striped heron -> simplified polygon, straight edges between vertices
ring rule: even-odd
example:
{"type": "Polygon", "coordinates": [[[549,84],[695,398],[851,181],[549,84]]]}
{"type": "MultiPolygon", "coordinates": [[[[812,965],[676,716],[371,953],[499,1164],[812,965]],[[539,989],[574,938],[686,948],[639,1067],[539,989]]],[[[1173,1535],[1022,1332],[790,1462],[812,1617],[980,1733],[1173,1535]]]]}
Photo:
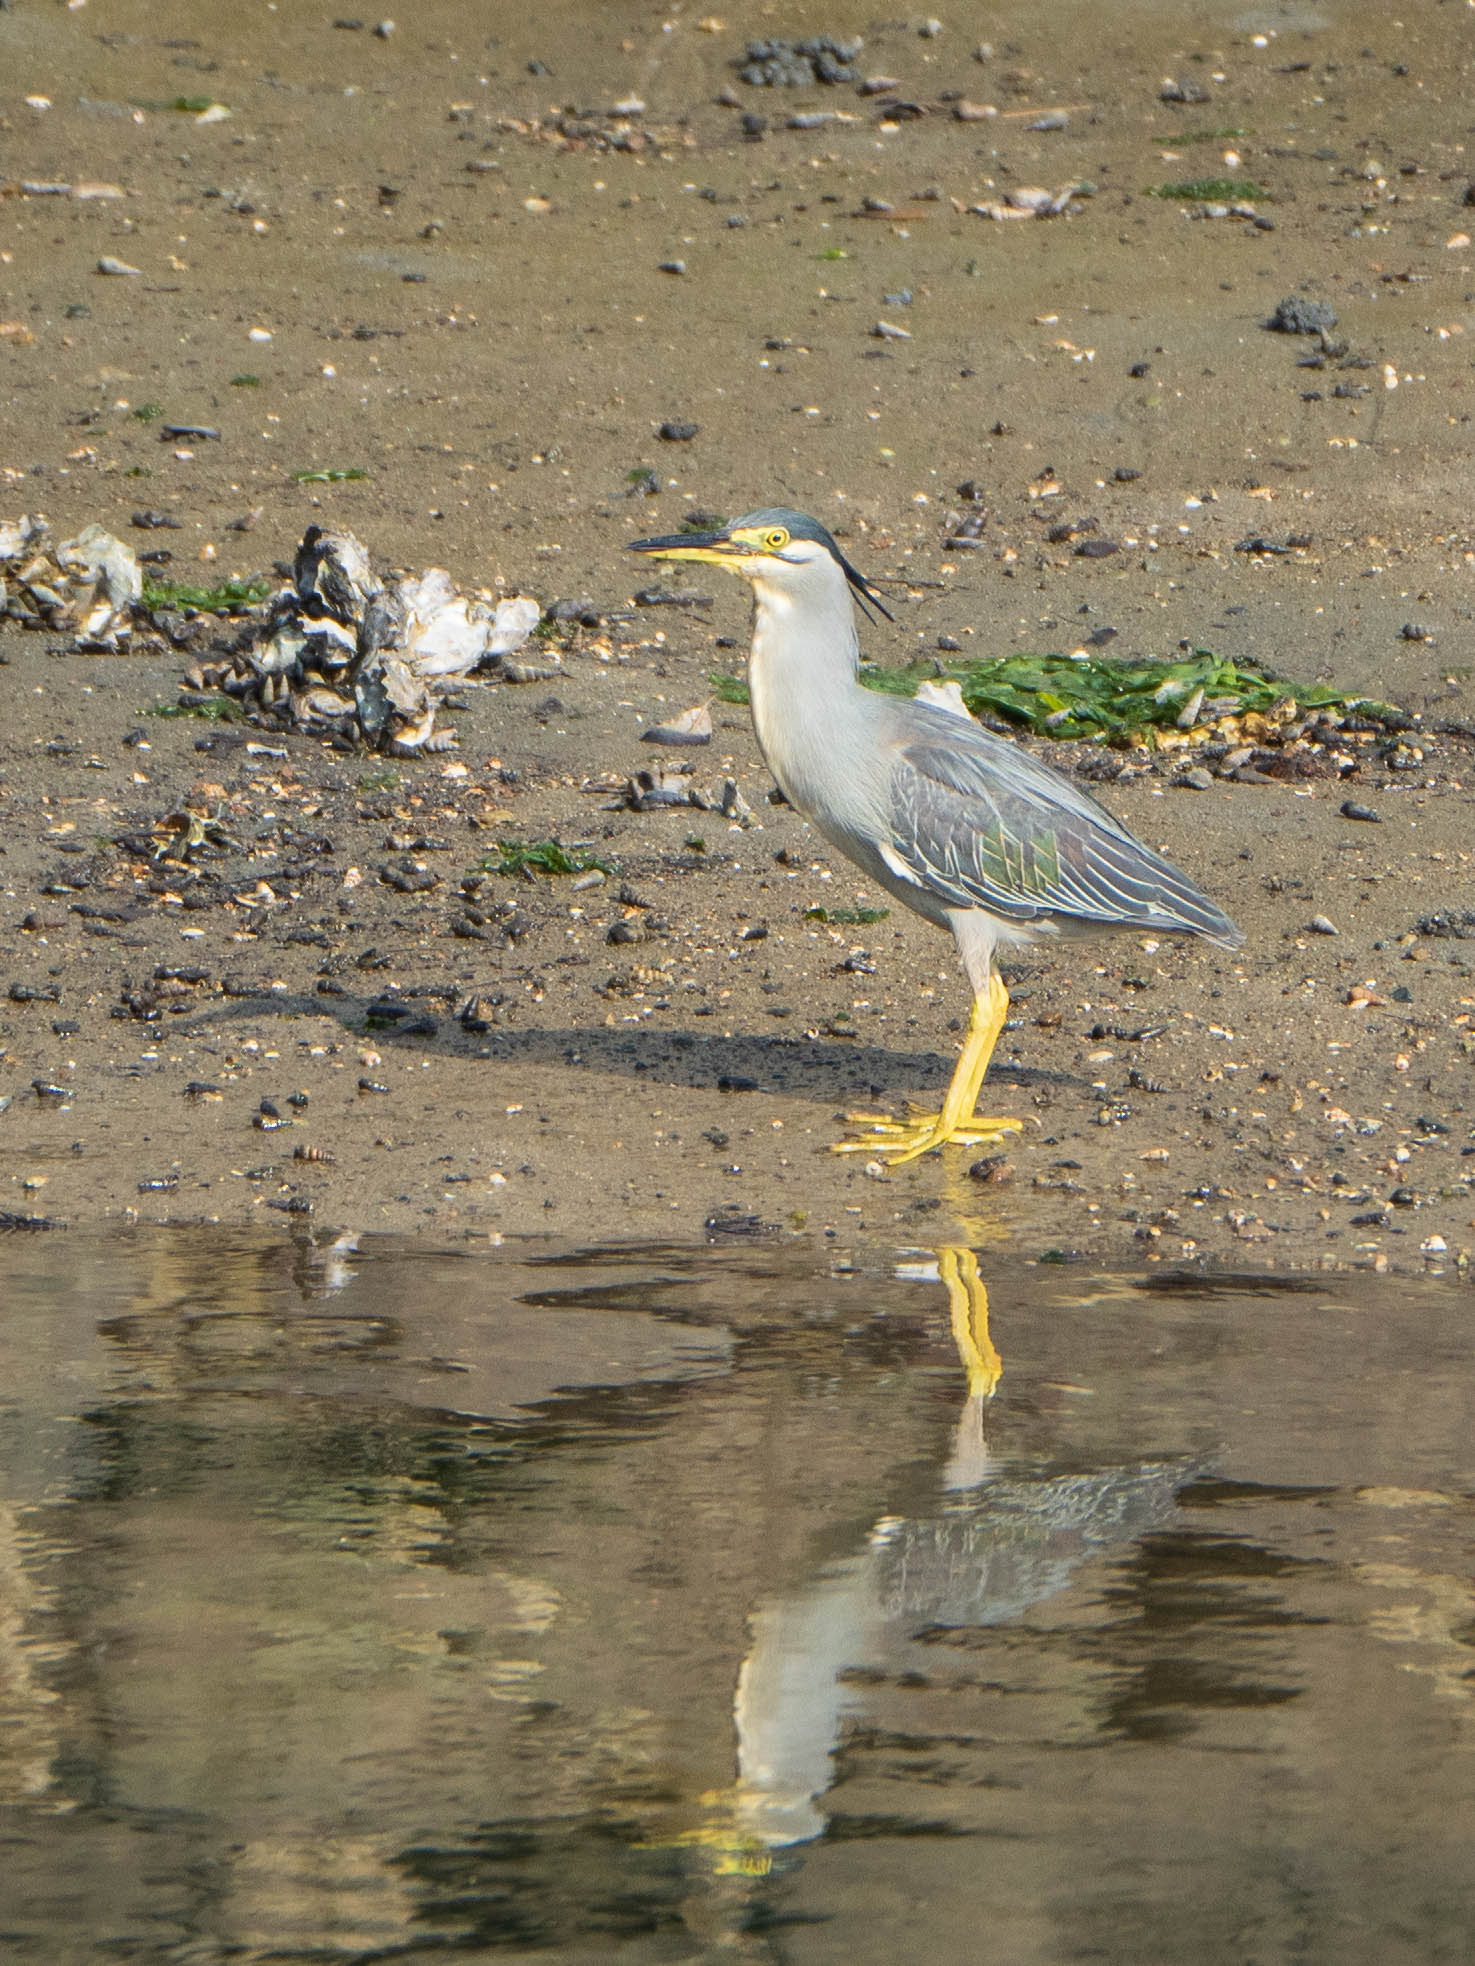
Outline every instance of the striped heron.
{"type": "Polygon", "coordinates": [[[1009,997],[997,966],[998,953],[1074,932],[1134,930],[1199,936],[1231,951],[1243,934],[1179,869],[1140,842],[1095,798],[1021,747],[942,707],[873,692],[863,686],[852,598],[888,611],[824,526],[797,510],[759,509],[720,529],[633,541],[632,550],[664,559],[710,563],[748,578],[756,603],[748,673],[752,716],[764,758],[787,799],[873,881],[926,920],[951,930],[975,997],[967,1035],[940,1110],[896,1121],[885,1115],[849,1114],[864,1137],[836,1143],[835,1151],[881,1151],[900,1164],[945,1144],[994,1144],[1022,1123],[975,1113],[982,1081],[1007,1016],[1009,997]]]}

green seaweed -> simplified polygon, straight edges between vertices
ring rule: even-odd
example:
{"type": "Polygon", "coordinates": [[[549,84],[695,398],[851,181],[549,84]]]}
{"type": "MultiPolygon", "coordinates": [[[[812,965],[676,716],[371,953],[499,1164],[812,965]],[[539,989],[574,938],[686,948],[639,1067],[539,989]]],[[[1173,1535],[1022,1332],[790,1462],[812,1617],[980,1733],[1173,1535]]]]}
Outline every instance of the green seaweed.
{"type": "Polygon", "coordinates": [[[1170,200],[1205,203],[1267,201],[1271,195],[1252,179],[1204,178],[1145,187],[1144,195],[1170,200]]]}
{"type": "Polygon", "coordinates": [[[869,926],[889,918],[890,910],[886,908],[866,907],[848,907],[828,908],[816,905],[804,909],[804,919],[827,924],[846,926],[869,926]]]}
{"type": "Polygon", "coordinates": [[[1252,136],[1254,132],[1248,128],[1226,127],[1227,128],[1185,131],[1170,135],[1165,138],[1153,138],[1151,142],[1171,147],[1184,147],[1190,145],[1209,142],[1241,139],[1252,136]]]}
{"type": "Polygon", "coordinates": [[[708,681],[717,699],[722,702],[737,705],[749,704],[750,692],[746,680],[735,674],[723,671],[709,672],[708,681]]]}
{"type": "Polygon", "coordinates": [[[297,470],[289,474],[292,482],[299,484],[320,483],[324,484],[365,480],[368,476],[367,470],[356,467],[343,468],[321,468],[297,470]]]}
{"type": "Polygon", "coordinates": [[[499,840],[493,850],[475,863],[474,872],[515,876],[527,871],[554,876],[566,876],[590,871],[611,872],[610,864],[589,853],[565,847],[555,839],[547,838],[539,841],[499,840]]]}
{"type": "Polygon", "coordinates": [[[258,376],[248,373],[241,373],[230,378],[230,386],[237,388],[257,388],[261,386],[261,380],[258,376]]]}
{"type": "Polygon", "coordinates": [[[227,579],[212,586],[146,577],[143,585],[142,604],[148,609],[181,609],[195,613],[232,614],[259,605],[271,591],[269,583],[263,579],[249,580],[227,579]]]}
{"type": "MultiPolygon", "coordinates": [[[[1302,711],[1360,708],[1371,716],[1399,716],[1394,707],[1323,683],[1303,684],[1276,679],[1252,664],[1235,662],[1199,647],[1178,660],[1118,659],[1057,653],[1042,655],[1024,653],[948,666],[942,675],[960,684],[965,704],[974,715],[991,715],[1039,735],[1063,739],[1092,738],[1124,744],[1151,742],[1154,731],[1177,728],[1196,694],[1202,692],[1193,720],[1196,725],[1224,716],[1266,711],[1288,698],[1302,711]]],[[[928,661],[902,669],[864,668],[861,680],[884,693],[912,696],[919,682],[937,674],[936,665],[928,661]]]]}
{"type": "Polygon", "coordinates": [[[149,401],[134,407],[131,413],[134,419],[146,423],[159,419],[164,415],[163,407],[156,403],[149,401]]]}

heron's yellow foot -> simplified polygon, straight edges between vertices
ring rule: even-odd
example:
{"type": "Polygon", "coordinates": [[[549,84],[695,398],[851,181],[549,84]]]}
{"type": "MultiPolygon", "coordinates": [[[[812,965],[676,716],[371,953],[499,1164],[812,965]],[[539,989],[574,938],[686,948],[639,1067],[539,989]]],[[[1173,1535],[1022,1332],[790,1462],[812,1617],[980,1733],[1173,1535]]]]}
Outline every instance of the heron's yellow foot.
{"type": "Polygon", "coordinates": [[[866,1128],[866,1138],[835,1143],[832,1152],[878,1151],[887,1155],[893,1165],[907,1162],[943,1145],[994,1145],[1023,1127],[1017,1119],[984,1117],[973,1112],[997,1038],[1004,1027],[1009,1001],[1007,991],[997,971],[991,972],[985,991],[976,998],[967,1034],[939,1113],[913,1115],[903,1122],[886,1115],[848,1114],[849,1123],[866,1128]]]}
{"type": "Polygon", "coordinates": [[[868,1152],[884,1154],[894,1166],[904,1163],[945,1145],[994,1146],[1003,1143],[1009,1134],[1022,1131],[1023,1122],[1014,1118],[977,1115],[955,1122],[944,1112],[913,1115],[903,1122],[883,1114],[847,1113],[848,1124],[865,1129],[863,1138],[833,1142],[832,1153],[868,1152]]]}

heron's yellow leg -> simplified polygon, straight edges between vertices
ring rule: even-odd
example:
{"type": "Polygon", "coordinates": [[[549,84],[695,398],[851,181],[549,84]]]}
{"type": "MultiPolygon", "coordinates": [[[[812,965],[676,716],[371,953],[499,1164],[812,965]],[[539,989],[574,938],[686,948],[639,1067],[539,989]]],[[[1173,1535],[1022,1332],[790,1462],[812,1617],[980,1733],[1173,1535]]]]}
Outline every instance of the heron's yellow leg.
{"type": "Polygon", "coordinates": [[[1021,1130],[1022,1122],[1011,1118],[988,1118],[974,1112],[984,1076],[1008,1014],[1009,997],[1002,979],[995,971],[990,977],[987,994],[975,999],[968,1032],[940,1111],[935,1114],[915,1114],[902,1123],[883,1115],[856,1113],[846,1115],[851,1123],[866,1128],[866,1137],[834,1143],[833,1152],[879,1151],[889,1156],[893,1164],[901,1164],[947,1143],[972,1146],[996,1143],[1008,1133],[1021,1130]]]}

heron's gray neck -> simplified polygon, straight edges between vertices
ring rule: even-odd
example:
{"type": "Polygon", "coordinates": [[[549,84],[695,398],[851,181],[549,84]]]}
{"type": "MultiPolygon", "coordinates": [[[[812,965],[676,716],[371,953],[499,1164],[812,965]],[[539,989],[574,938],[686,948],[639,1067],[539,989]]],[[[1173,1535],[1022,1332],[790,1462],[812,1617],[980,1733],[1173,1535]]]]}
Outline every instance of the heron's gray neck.
{"type": "Polygon", "coordinates": [[[807,808],[805,792],[815,754],[830,743],[850,692],[857,690],[860,655],[850,596],[840,576],[817,598],[807,594],[796,611],[794,597],[762,582],[754,583],[755,615],[748,674],[752,713],[760,747],[781,788],[795,803],[807,808]]]}

